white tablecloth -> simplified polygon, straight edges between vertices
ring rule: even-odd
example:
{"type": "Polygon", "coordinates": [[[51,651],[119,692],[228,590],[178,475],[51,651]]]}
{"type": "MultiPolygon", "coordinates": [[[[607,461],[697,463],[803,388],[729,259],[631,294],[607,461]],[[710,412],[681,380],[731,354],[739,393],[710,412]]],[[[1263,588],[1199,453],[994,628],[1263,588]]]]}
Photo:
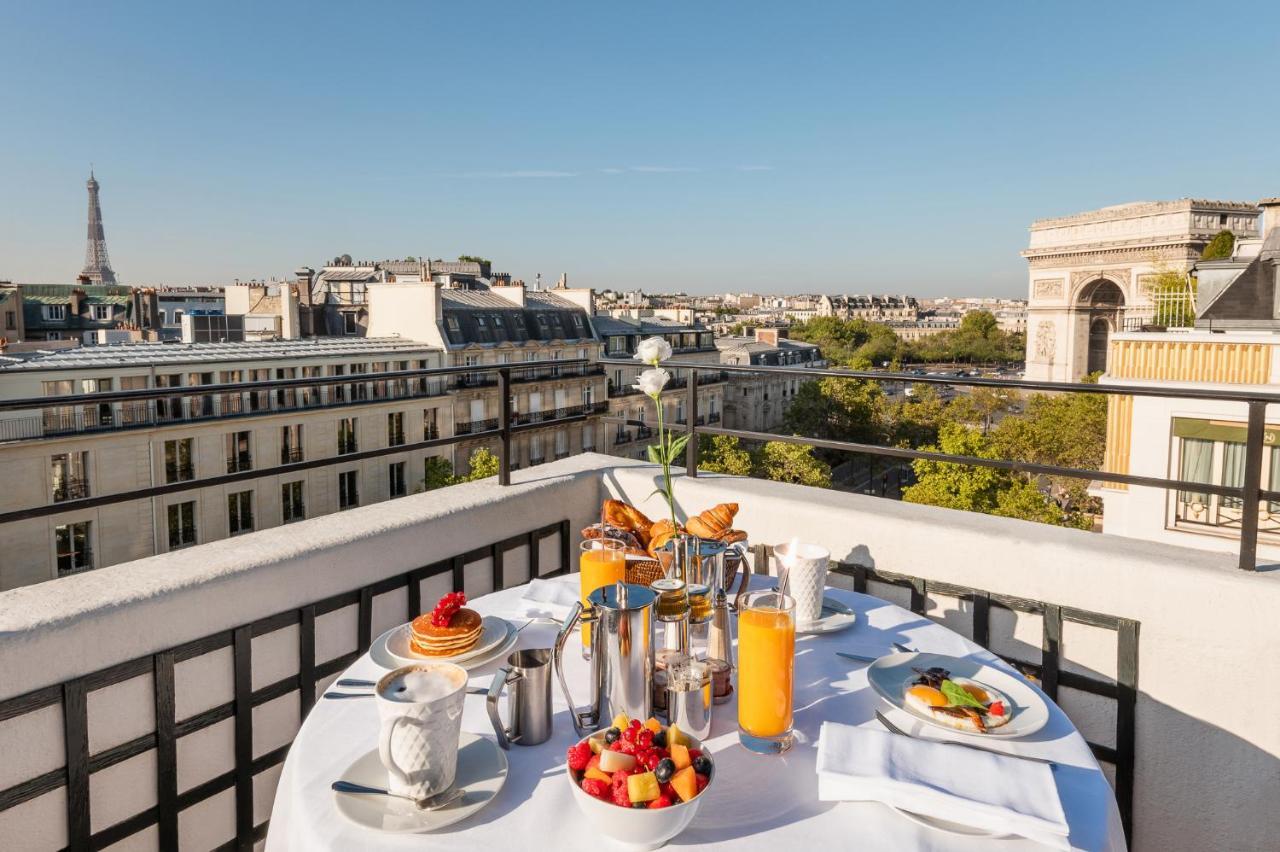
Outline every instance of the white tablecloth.
{"type": "MultiPolygon", "coordinates": [[[[738,745],[735,703],[717,706],[708,746],[716,758],[717,779],[691,826],[669,845],[772,851],[811,848],[998,850],[1044,849],[1028,841],[966,838],[921,827],[879,803],[819,803],[815,767],[816,741],[823,719],[879,727],[872,714],[881,705],[868,684],[864,665],[835,656],[835,650],[891,649],[896,641],[923,651],[996,660],[993,655],[944,627],[877,598],[839,590],[828,591],[858,612],[858,625],[838,634],[798,637],[795,685],[796,746],[782,757],[753,755],[738,745]]],[[[611,848],[608,841],[593,835],[572,798],[562,771],[566,748],[576,739],[558,683],[553,685],[554,734],[544,745],[509,750],[510,771],[505,787],[490,805],[465,821],[430,835],[388,836],[351,825],[337,812],[329,786],[356,758],[376,746],[377,714],[372,699],[318,700],[295,739],[279,780],[266,845],[268,852],[373,849],[489,850],[531,848],[598,852],[611,848]]],[[[1082,737],[1053,703],[1049,724],[1031,739],[999,743],[1007,751],[1046,757],[1063,764],[1054,774],[1071,831],[1072,847],[1083,850],[1124,850],[1126,846],[1113,793],[1082,737]]],[[[489,594],[470,603],[478,612],[514,617],[520,587],[489,594]]],[[[566,648],[570,684],[580,705],[586,702],[587,663],[582,660],[576,635],[566,648]]],[[[463,729],[493,737],[482,696],[468,696],[463,729]]],[[[556,627],[535,622],[520,633],[520,647],[551,647],[556,627]]],[[[384,670],[365,654],[342,676],[376,680],[384,670]]],[[[472,671],[472,685],[487,685],[501,660],[472,671]]],[[[903,727],[922,733],[920,724],[895,715],[903,727]]],[[[577,574],[556,580],[577,586],[577,574]]],[[[772,582],[760,576],[753,585],[772,582]]]]}

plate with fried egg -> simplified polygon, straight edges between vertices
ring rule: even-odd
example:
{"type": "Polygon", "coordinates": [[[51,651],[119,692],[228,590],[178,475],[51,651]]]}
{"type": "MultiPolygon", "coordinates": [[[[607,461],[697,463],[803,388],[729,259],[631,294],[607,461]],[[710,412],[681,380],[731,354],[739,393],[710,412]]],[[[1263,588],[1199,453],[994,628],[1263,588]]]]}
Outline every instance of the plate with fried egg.
{"type": "Polygon", "coordinates": [[[979,660],[916,652],[891,654],[880,658],[869,666],[867,676],[872,688],[890,705],[934,726],[972,736],[1002,738],[1024,737],[1039,731],[1048,721],[1048,707],[1042,696],[1021,677],[979,660]]]}

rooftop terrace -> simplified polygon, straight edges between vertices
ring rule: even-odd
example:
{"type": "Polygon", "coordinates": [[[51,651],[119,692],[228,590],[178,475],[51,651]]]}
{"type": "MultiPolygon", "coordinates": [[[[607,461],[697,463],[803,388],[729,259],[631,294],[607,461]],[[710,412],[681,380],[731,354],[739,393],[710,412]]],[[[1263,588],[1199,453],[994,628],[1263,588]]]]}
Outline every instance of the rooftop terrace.
{"type": "MultiPolygon", "coordinates": [[[[0,597],[0,750],[0,834],[14,848],[97,848],[126,839],[160,848],[245,848],[266,834],[277,773],[299,724],[325,686],[379,634],[452,587],[472,595],[570,569],[576,531],[598,516],[601,497],[618,496],[654,513],[655,467],[588,454],[516,473],[506,489],[491,480],[401,499],[9,592],[0,597]]],[[[1280,699],[1280,679],[1262,676],[1273,653],[1274,614],[1280,606],[1280,572],[1239,572],[1230,556],[835,492],[730,477],[704,476],[675,485],[681,511],[731,499],[742,506],[737,522],[757,545],[801,538],[825,543],[841,564],[833,581],[893,600],[1023,664],[1066,711],[1110,772],[1136,848],[1266,848],[1280,828],[1271,803],[1280,798],[1280,730],[1270,720],[1280,699]]]]}

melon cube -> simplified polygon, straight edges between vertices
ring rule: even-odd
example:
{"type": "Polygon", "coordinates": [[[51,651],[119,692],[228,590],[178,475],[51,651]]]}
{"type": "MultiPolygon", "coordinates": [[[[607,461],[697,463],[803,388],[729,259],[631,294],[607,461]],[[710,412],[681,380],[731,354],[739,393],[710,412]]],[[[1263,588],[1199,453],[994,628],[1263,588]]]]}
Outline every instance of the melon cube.
{"type": "Polygon", "coordinates": [[[686,734],[679,729],[678,725],[673,724],[668,727],[667,734],[667,740],[668,748],[675,744],[688,745],[688,739],[686,734]]]}
{"type": "Polygon", "coordinates": [[[654,733],[658,733],[662,727],[661,723],[655,717],[650,717],[644,724],[644,726],[654,733]]]}
{"type": "Polygon", "coordinates": [[[670,757],[674,763],[676,770],[682,770],[692,765],[692,759],[689,753],[687,746],[680,744],[674,744],[669,746],[670,757]]]}
{"type": "Polygon", "coordinates": [[[636,763],[636,756],[619,751],[606,750],[600,753],[599,765],[601,770],[611,773],[617,771],[630,771],[636,763]]]}
{"type": "Polygon", "coordinates": [[[605,750],[605,744],[602,737],[591,737],[588,741],[590,747],[593,754],[597,755],[605,750]]]}
{"type": "Polygon", "coordinates": [[[692,767],[688,766],[674,774],[669,783],[682,801],[687,802],[696,796],[698,792],[696,774],[692,767]]]}
{"type": "Polygon", "coordinates": [[[646,772],[627,777],[627,781],[629,798],[632,803],[647,802],[656,799],[660,794],[659,784],[653,772],[646,772]]]}
{"type": "Polygon", "coordinates": [[[620,731],[626,730],[629,725],[629,720],[625,713],[619,713],[612,719],[611,726],[616,728],[620,731]]]}
{"type": "Polygon", "coordinates": [[[610,785],[612,781],[612,775],[603,771],[599,768],[594,766],[589,766],[584,773],[584,778],[598,780],[610,785]]]}

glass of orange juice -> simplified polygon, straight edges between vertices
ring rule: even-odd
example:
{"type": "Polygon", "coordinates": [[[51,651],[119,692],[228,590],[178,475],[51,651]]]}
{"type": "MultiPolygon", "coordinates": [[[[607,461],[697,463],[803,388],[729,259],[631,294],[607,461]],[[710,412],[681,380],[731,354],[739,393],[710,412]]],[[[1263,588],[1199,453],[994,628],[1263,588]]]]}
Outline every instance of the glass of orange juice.
{"type": "Polygon", "coordinates": [[[738,626],[738,721],[740,742],[750,750],[760,753],[782,753],[792,746],[795,627],[795,601],[787,595],[769,591],[758,591],[748,594],[739,609],[738,626]]]}
{"type": "MultiPolygon", "coordinates": [[[[585,613],[588,606],[588,596],[598,588],[625,581],[625,545],[621,541],[603,538],[582,541],[580,548],[580,599],[585,613]]],[[[583,657],[590,659],[590,649],[591,625],[583,621],[582,627],[583,657]]]]}

